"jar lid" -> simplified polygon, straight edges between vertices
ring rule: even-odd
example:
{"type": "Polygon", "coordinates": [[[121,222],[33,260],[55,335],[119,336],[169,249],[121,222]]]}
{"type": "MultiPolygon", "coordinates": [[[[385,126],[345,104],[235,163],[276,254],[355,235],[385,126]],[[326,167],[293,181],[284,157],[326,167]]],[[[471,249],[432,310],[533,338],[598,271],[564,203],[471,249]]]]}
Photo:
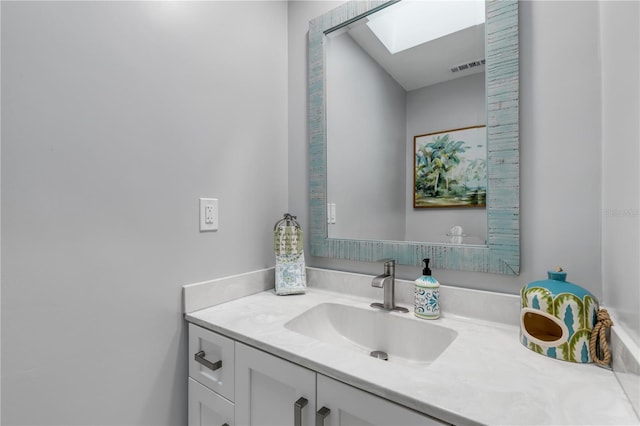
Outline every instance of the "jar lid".
{"type": "Polygon", "coordinates": [[[535,281],[530,283],[525,286],[525,289],[536,287],[544,288],[553,294],[570,293],[575,295],[582,299],[587,295],[588,295],[595,299],[592,293],[580,286],[570,282],[566,281],[567,272],[562,271],[548,271],[548,279],[535,281]]]}

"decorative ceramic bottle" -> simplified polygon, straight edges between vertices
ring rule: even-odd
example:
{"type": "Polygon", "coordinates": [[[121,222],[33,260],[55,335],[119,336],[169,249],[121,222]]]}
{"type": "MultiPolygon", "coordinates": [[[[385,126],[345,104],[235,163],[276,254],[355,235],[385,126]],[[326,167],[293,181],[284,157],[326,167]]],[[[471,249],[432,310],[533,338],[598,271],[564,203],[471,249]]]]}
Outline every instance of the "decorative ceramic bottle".
{"type": "Polygon", "coordinates": [[[424,266],[423,271],[423,275],[415,280],[415,305],[414,312],[416,317],[424,319],[436,319],[440,316],[439,297],[439,289],[440,285],[438,281],[431,275],[431,271],[429,267],[429,259],[423,259],[424,266]]]}
{"type": "Polygon", "coordinates": [[[589,363],[593,361],[588,349],[591,332],[594,327],[599,307],[597,299],[587,290],[566,280],[567,273],[558,268],[554,271],[548,271],[548,279],[533,282],[524,286],[521,291],[521,329],[520,338],[523,345],[532,350],[549,357],[579,363],[589,363]]]}

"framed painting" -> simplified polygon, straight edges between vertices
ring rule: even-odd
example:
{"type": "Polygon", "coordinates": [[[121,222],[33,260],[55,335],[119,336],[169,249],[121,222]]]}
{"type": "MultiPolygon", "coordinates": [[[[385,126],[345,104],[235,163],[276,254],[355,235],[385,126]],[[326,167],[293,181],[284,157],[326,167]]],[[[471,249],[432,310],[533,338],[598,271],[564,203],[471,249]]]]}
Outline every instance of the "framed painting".
{"type": "Polygon", "coordinates": [[[449,130],[419,135],[414,136],[414,208],[447,208],[470,207],[486,207],[487,175],[487,149],[486,126],[482,125],[449,130]]]}

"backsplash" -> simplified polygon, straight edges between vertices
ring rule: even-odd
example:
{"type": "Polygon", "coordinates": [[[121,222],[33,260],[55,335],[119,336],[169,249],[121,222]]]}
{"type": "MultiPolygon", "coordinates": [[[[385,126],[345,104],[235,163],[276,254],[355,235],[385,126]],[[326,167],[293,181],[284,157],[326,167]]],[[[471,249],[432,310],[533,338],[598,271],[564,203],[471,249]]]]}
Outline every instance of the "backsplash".
{"type": "Polygon", "coordinates": [[[183,313],[188,313],[203,309],[263,291],[275,288],[275,280],[274,267],[250,272],[187,285],[183,286],[183,313]]]}
{"type": "MultiPolygon", "coordinates": [[[[441,308],[443,315],[453,315],[487,321],[497,322],[515,326],[519,325],[519,296],[515,295],[468,289],[442,285],[440,290],[441,308]]],[[[192,312],[266,290],[274,288],[274,267],[183,286],[183,312],[187,313],[192,312]]],[[[308,287],[368,298],[377,302],[382,300],[383,290],[371,286],[372,275],[362,274],[308,267],[307,272],[308,287]]],[[[395,299],[398,304],[412,307],[414,303],[414,282],[409,280],[396,279],[395,299]]]]}
{"type": "MultiPolygon", "coordinates": [[[[476,290],[440,285],[440,308],[442,315],[453,315],[482,320],[502,323],[515,326],[519,324],[520,301],[517,295],[476,290]]],[[[315,268],[308,267],[307,274],[309,287],[351,294],[369,298],[376,302],[382,301],[383,290],[371,286],[372,276],[368,275],[315,268]]],[[[395,299],[398,304],[403,305],[414,306],[414,282],[396,278],[395,299]]]]}

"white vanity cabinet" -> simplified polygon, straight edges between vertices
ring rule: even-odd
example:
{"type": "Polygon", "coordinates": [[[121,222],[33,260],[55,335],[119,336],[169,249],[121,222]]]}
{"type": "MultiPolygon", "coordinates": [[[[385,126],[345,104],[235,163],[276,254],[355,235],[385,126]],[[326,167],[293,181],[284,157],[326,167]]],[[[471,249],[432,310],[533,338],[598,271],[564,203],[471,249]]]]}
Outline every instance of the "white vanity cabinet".
{"type": "Polygon", "coordinates": [[[235,356],[235,341],[195,325],[189,323],[189,368],[188,391],[188,426],[233,426],[235,422],[234,396],[235,390],[234,370],[235,356]]]}
{"type": "MultiPolygon", "coordinates": [[[[320,374],[316,372],[252,347],[190,324],[189,328],[190,352],[199,351],[196,340],[217,341],[222,344],[233,343],[235,382],[233,386],[236,392],[227,399],[200,382],[194,377],[190,366],[189,393],[189,425],[217,425],[260,426],[264,425],[281,426],[338,426],[383,425],[390,426],[443,425],[440,421],[320,374]]],[[[197,371],[210,379],[212,374],[197,366],[197,371]]],[[[225,364],[224,349],[221,354],[224,368],[225,364]]],[[[230,384],[222,381],[222,388],[230,384]]],[[[210,349],[211,354],[215,354],[215,349],[210,349]]],[[[220,379],[213,382],[220,383],[220,379]]]]}
{"type": "Polygon", "coordinates": [[[238,425],[250,425],[254,426],[263,425],[313,425],[316,408],[316,373],[300,366],[240,343],[236,342],[236,421],[238,425]]]}

